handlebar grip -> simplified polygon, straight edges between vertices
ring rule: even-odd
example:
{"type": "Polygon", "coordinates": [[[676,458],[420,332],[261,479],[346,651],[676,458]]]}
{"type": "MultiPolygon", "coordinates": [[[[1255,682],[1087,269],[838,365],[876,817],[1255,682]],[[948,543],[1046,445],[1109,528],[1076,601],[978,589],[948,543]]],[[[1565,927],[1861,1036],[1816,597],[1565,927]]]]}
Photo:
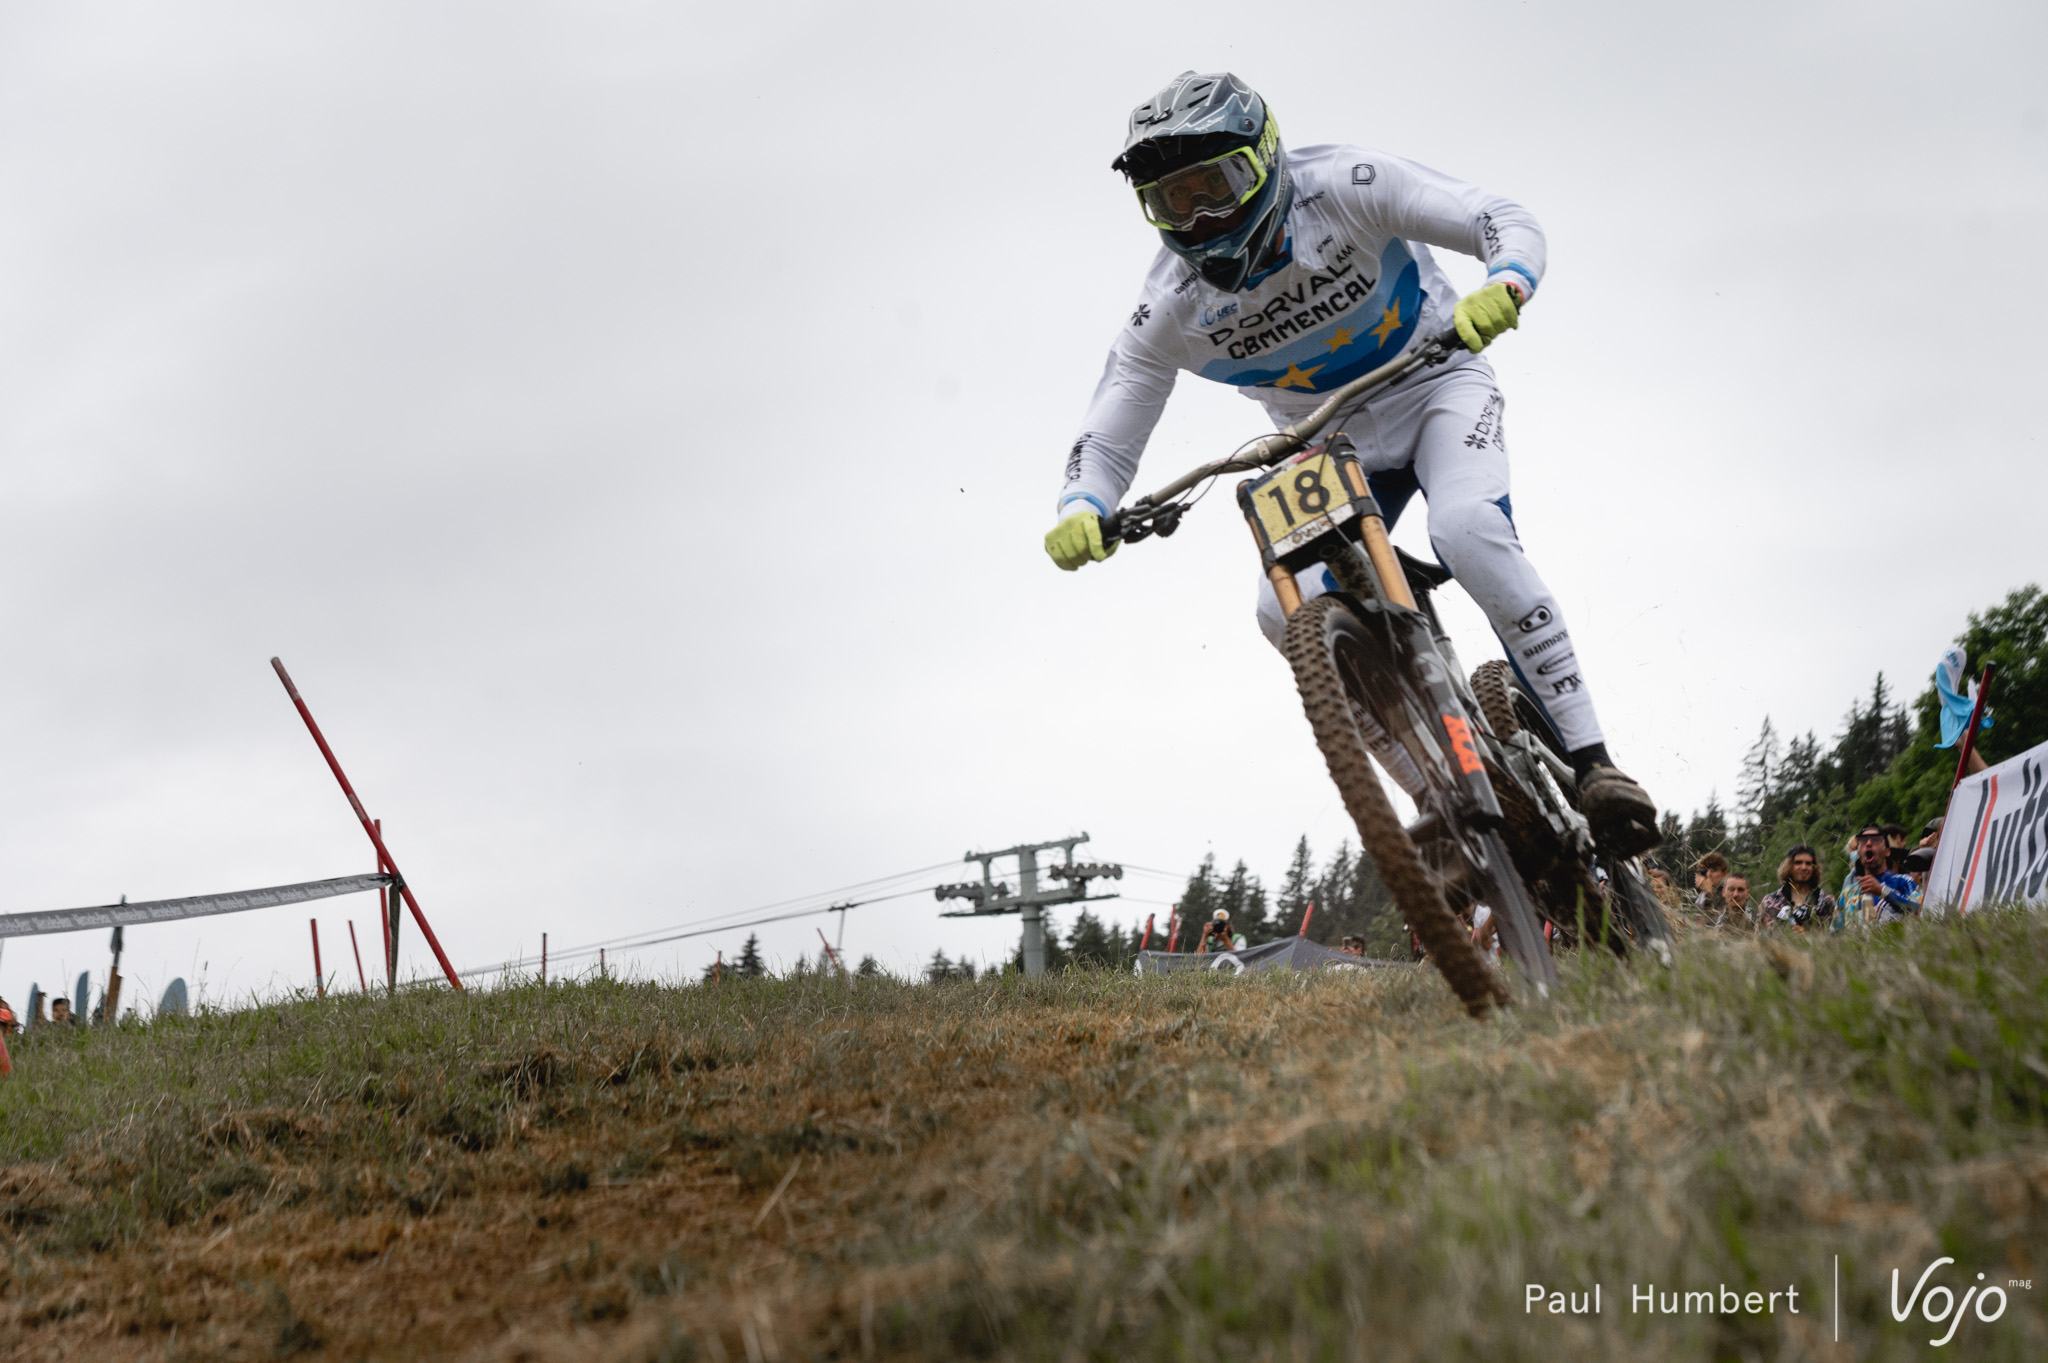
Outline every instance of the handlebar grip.
{"type": "Polygon", "coordinates": [[[1099,530],[1105,546],[1121,541],[1122,517],[1121,510],[1112,512],[1107,516],[1099,519],[1099,530]]]}

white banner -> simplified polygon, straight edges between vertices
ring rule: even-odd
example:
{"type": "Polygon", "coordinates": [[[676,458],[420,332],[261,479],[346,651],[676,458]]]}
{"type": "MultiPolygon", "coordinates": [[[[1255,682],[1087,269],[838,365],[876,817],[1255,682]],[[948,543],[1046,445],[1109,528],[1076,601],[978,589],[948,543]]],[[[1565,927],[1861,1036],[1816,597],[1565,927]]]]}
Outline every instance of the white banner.
{"type": "Polygon", "coordinates": [[[363,892],[390,884],[390,875],[368,874],[307,883],[181,899],[0,915],[0,938],[78,931],[87,929],[152,923],[237,912],[363,892]]]}
{"type": "Polygon", "coordinates": [[[1986,904],[2041,903],[2048,874],[2048,742],[1964,780],[1956,788],[1948,808],[1937,853],[1928,878],[1924,902],[1934,915],[1955,907],[1966,913],[1986,904]]]}

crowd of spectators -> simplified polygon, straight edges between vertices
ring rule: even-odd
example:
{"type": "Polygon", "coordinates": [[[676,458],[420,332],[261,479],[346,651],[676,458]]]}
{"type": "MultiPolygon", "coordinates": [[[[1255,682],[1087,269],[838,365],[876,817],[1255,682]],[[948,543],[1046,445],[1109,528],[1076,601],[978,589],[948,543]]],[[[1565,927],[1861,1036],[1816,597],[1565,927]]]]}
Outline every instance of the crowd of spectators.
{"type": "Polygon", "coordinates": [[[1943,820],[1938,817],[1926,825],[1917,844],[1909,846],[1910,834],[1900,825],[1865,824],[1844,847],[1851,864],[1839,889],[1830,895],[1822,882],[1823,857],[1813,846],[1802,843],[1790,849],[1776,870],[1777,886],[1756,900],[1750,881],[1719,852],[1706,852],[1694,867],[1694,894],[1683,898],[1669,875],[1657,868],[1651,871],[1652,888],[1686,927],[1744,932],[1837,933],[1859,926],[1880,926],[1918,916],[1943,820]]]}

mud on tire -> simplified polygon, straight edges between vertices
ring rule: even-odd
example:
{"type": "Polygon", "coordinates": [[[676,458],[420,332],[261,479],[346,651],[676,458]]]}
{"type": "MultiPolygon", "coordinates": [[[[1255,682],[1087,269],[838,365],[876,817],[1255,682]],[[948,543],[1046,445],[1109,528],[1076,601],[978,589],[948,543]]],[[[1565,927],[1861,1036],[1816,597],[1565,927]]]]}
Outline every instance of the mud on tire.
{"type": "Polygon", "coordinates": [[[1341,598],[1323,595],[1306,603],[1288,620],[1283,647],[1319,748],[1374,867],[1447,982],[1474,1017],[1511,1000],[1507,984],[1480,955],[1423,864],[1383,789],[1354,716],[1353,706],[1367,704],[1359,670],[1379,665],[1379,647],[1341,598]]]}

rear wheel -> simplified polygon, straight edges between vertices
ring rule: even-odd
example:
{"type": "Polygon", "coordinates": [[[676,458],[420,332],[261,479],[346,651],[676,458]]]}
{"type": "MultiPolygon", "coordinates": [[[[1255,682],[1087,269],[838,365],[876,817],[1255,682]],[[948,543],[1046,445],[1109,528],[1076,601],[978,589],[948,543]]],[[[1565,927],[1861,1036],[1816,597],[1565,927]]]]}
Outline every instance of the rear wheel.
{"type": "Polygon", "coordinates": [[[1445,896],[1440,874],[1427,864],[1401,824],[1372,765],[1366,734],[1376,728],[1369,717],[1384,710],[1375,704],[1368,676],[1385,667],[1384,651],[1340,598],[1324,595],[1304,604],[1289,620],[1283,645],[1310,723],[1332,777],[1359,832],[1363,848],[1439,971],[1474,1017],[1511,1000],[1505,981],[1483,960],[1445,896]]]}
{"type": "MultiPolygon", "coordinates": [[[[1537,833],[1541,820],[1523,793],[1510,782],[1496,782],[1518,864],[1559,928],[1577,932],[1575,907],[1585,907],[1585,931],[1620,953],[1631,941],[1670,964],[1670,931],[1656,898],[1646,885],[1634,858],[1607,864],[1608,880],[1604,887],[1555,838],[1537,833]],[[1528,864],[1541,861],[1548,869],[1528,864]]],[[[1496,659],[1481,664],[1470,677],[1474,694],[1492,732],[1504,743],[1525,730],[1562,760],[1569,754],[1541,709],[1524,688],[1507,661],[1496,659]]]]}

